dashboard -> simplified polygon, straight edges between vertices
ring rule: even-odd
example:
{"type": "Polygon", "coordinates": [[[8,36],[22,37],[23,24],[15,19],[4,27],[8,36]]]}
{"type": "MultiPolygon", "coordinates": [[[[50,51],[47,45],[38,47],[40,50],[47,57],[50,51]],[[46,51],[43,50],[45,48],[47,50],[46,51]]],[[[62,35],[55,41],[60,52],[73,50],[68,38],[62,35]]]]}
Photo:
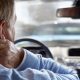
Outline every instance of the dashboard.
{"type": "Polygon", "coordinates": [[[65,65],[69,66],[76,69],[80,69],[80,46],[73,46],[75,47],[71,46],[73,47],[58,47],[50,48],[50,52],[51,51],[53,55],[55,60],[59,62],[64,64],[65,65]]]}

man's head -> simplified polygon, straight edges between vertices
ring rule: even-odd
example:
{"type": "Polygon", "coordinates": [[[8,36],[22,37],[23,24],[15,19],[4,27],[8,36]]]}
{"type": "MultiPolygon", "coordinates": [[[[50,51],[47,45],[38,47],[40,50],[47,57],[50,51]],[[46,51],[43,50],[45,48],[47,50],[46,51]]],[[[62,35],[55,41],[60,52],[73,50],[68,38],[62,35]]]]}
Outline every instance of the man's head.
{"type": "Polygon", "coordinates": [[[15,40],[14,39],[14,26],[13,28],[15,20],[14,7],[14,0],[0,0],[0,30],[1,30],[2,27],[2,31],[1,31],[0,31],[0,36],[3,34],[5,37],[7,39],[11,41],[15,40]],[[1,33],[2,32],[2,34],[1,33]]]}

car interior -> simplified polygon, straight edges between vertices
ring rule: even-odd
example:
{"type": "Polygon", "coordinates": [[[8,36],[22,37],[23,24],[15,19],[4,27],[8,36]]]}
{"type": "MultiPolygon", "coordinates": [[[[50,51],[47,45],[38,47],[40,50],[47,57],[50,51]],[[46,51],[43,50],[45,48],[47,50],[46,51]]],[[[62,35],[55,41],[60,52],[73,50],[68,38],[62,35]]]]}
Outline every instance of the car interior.
{"type": "Polygon", "coordinates": [[[15,45],[21,47],[22,47],[31,51],[35,54],[41,54],[43,57],[50,58],[54,59],[56,61],[60,62],[60,63],[68,66],[75,69],[78,73],[78,74],[80,78],[80,0],[15,0],[15,10],[16,8],[17,21],[15,25],[16,30],[15,45]]]}

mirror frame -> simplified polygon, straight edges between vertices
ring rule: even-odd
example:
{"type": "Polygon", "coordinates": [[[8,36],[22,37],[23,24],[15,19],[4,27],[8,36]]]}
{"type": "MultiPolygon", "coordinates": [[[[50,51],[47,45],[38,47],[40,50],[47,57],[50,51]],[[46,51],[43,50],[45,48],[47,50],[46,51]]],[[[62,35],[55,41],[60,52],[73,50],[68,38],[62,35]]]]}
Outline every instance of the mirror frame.
{"type": "Polygon", "coordinates": [[[66,8],[60,8],[58,9],[56,14],[58,18],[59,17],[72,18],[76,19],[80,19],[80,7],[70,7],[66,8]]]}

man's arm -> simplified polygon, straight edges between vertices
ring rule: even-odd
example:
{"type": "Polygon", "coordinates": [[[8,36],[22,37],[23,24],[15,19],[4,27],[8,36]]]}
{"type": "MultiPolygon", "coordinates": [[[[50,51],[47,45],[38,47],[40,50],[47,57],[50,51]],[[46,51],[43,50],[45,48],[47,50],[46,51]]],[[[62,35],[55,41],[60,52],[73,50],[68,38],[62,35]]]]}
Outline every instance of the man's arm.
{"type": "MultiPolygon", "coordinates": [[[[26,50],[24,50],[25,54],[24,56],[25,56],[21,64],[17,69],[19,70],[17,71],[23,71],[22,75],[23,73],[24,75],[22,76],[27,75],[24,73],[29,73],[27,74],[31,76],[36,79],[32,79],[35,80],[39,80],[39,78],[42,80],[53,80],[51,79],[56,80],[78,80],[78,77],[76,71],[69,68],[65,66],[63,66],[60,64],[51,59],[45,58],[44,58],[40,55],[36,55],[26,50]],[[28,72],[29,71],[31,72],[28,72]]],[[[30,79],[31,80],[31,77],[29,77],[30,79]]]]}
{"type": "Polygon", "coordinates": [[[60,74],[52,72],[53,71],[43,69],[39,70],[28,68],[23,71],[20,71],[20,74],[25,78],[31,80],[79,80],[78,76],[76,75],[78,74],[69,74],[71,73],[67,74],[60,74]]]}
{"type": "Polygon", "coordinates": [[[65,74],[72,73],[76,73],[76,71],[71,69],[71,68],[65,66],[61,64],[60,64],[52,59],[50,58],[44,58],[39,54],[36,55],[31,52],[27,50],[24,50],[24,57],[22,62],[18,67],[17,69],[19,70],[23,70],[27,68],[37,69],[38,70],[45,69],[53,71],[55,73],[65,74]]]}
{"type": "MultiPolygon", "coordinates": [[[[37,55],[36,55],[26,50],[23,51],[25,52],[22,52],[15,47],[13,43],[8,40],[7,40],[4,38],[0,39],[0,64],[1,64],[6,67],[11,68],[17,67],[19,64],[19,66],[16,71],[17,72],[18,71],[22,72],[20,71],[24,72],[28,79],[28,77],[27,75],[31,76],[30,77],[30,79],[32,75],[33,78],[37,78],[36,79],[32,79],[33,80],[39,80],[38,78],[40,78],[40,80],[44,80],[47,76],[47,79],[50,80],[51,80],[51,78],[55,80],[59,80],[57,79],[61,78],[61,80],[78,80],[77,74],[76,71],[75,71],[71,69],[69,69],[61,65],[60,65],[53,60],[44,58],[41,57],[43,56],[37,55]],[[29,72],[30,70],[32,74],[30,75],[27,71],[27,69],[29,72]],[[28,70],[29,69],[27,68],[32,68],[30,69],[28,70]],[[53,78],[51,77],[54,76],[53,78]],[[23,57],[24,55],[24,59],[23,57]],[[39,75],[41,76],[38,76],[39,75]]],[[[20,77],[20,74],[17,75],[17,73],[14,73],[14,70],[13,72],[14,74],[15,75],[12,74],[13,77],[14,75],[19,77],[20,77]]],[[[2,77],[7,76],[7,74],[5,74],[5,71],[4,74],[4,76],[1,76],[2,77]]],[[[20,79],[23,80],[25,79],[20,79]]],[[[2,70],[4,71],[6,70],[2,70]]],[[[2,71],[1,74],[2,75],[2,71]]],[[[20,80],[19,78],[18,80],[20,80]]]]}
{"type": "Polygon", "coordinates": [[[43,69],[39,70],[28,68],[22,71],[18,71],[15,69],[10,69],[5,67],[1,65],[0,66],[0,80],[79,80],[76,74],[59,74],[52,72],[53,71],[43,69]]]}

